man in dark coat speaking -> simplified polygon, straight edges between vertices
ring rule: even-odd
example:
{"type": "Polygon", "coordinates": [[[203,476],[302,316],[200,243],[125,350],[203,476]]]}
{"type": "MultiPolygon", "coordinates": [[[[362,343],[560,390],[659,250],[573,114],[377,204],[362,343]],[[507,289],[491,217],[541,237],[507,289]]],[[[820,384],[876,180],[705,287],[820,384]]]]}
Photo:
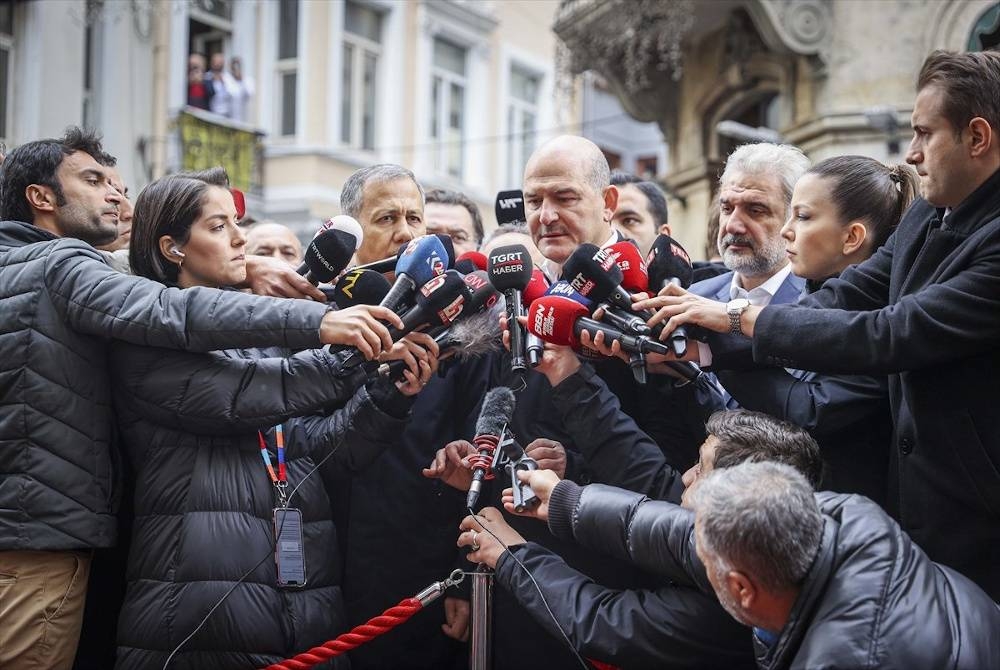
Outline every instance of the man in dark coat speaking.
{"type": "Polygon", "coordinates": [[[894,426],[888,509],[931,558],[971,577],[995,599],[1000,599],[1000,425],[995,420],[1000,394],[1000,204],[1000,52],[957,53],[935,52],[927,58],[919,75],[912,119],[914,134],[906,158],[920,174],[922,197],[912,205],[889,241],[870,260],[853,267],[798,304],[729,310],[724,306],[672,288],[636,308],[661,308],[654,321],[669,319],[666,333],[685,323],[752,337],[754,357],[759,362],[829,373],[890,374],[890,397],[894,426]]]}

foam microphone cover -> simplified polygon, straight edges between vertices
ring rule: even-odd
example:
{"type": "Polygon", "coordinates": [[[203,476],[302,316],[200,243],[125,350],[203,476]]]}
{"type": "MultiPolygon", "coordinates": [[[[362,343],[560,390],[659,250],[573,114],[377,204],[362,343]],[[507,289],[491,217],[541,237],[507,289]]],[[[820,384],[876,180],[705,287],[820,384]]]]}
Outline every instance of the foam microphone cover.
{"type": "Polygon", "coordinates": [[[579,343],[574,334],[574,327],[577,319],[589,315],[588,309],[581,304],[569,298],[557,295],[547,295],[536,300],[531,304],[528,314],[528,331],[549,343],[560,345],[577,347],[579,343]]]}
{"type": "Polygon", "coordinates": [[[533,263],[527,248],[519,244],[500,246],[491,252],[488,258],[487,269],[491,282],[495,288],[500,291],[517,290],[522,292],[531,280],[533,269],[533,263]]]}
{"type": "Polygon", "coordinates": [[[355,269],[342,276],[335,287],[334,296],[334,301],[341,310],[355,305],[378,305],[390,289],[390,284],[382,274],[371,270],[355,269]]]}
{"type": "Polygon", "coordinates": [[[475,313],[491,308],[498,300],[498,293],[490,281],[486,271],[478,270],[465,275],[463,280],[470,292],[462,317],[463,318],[475,313]]]}
{"type": "Polygon", "coordinates": [[[691,282],[693,271],[691,260],[685,249],[677,242],[669,236],[660,234],[654,241],[647,259],[648,283],[650,290],[655,293],[662,289],[664,285],[672,279],[676,278],[682,288],[688,288],[691,282]]]}
{"type": "Polygon", "coordinates": [[[478,251],[468,251],[459,256],[456,260],[455,266],[457,270],[458,263],[465,261],[469,261],[474,266],[474,270],[487,270],[487,259],[485,255],[478,251]]]}
{"type": "Polygon", "coordinates": [[[620,286],[623,276],[617,265],[613,256],[606,250],[589,243],[585,243],[578,246],[562,266],[562,277],[571,284],[576,291],[585,297],[596,302],[602,302],[620,286]]]}
{"type": "Polygon", "coordinates": [[[310,241],[305,251],[303,265],[308,270],[312,280],[322,283],[329,282],[335,277],[347,266],[354,254],[354,249],[342,239],[340,231],[326,230],[319,234],[310,241]]]}
{"type": "Polygon", "coordinates": [[[395,266],[395,273],[397,277],[404,274],[411,278],[418,286],[422,286],[434,277],[443,274],[448,267],[447,252],[439,237],[428,235],[410,241],[401,252],[395,266]]]}
{"type": "Polygon", "coordinates": [[[449,235],[440,233],[434,235],[441,243],[445,251],[444,258],[447,270],[453,268],[456,259],[453,241],[449,235]]]}
{"type": "Polygon", "coordinates": [[[526,225],[526,218],[522,191],[518,189],[516,190],[500,191],[497,195],[495,207],[495,213],[498,226],[507,224],[526,225]]]}
{"type": "Polygon", "coordinates": [[[508,387],[496,387],[487,392],[484,398],[479,416],[475,427],[476,435],[490,435],[499,437],[505,426],[509,424],[512,418],[516,403],[514,393],[508,387]]]}
{"type": "Polygon", "coordinates": [[[353,240],[353,251],[356,252],[361,246],[364,238],[362,229],[359,223],[352,217],[342,214],[327,220],[317,233],[317,235],[324,230],[338,230],[350,236],[353,240]]]}
{"type": "Polygon", "coordinates": [[[593,302],[576,291],[568,281],[560,280],[552,285],[548,290],[546,295],[554,295],[571,299],[585,307],[589,313],[593,311],[593,302]]]}
{"type": "Polygon", "coordinates": [[[548,282],[541,270],[536,268],[532,272],[531,278],[522,292],[522,303],[526,308],[535,300],[548,292],[549,288],[548,282]]]}
{"type": "Polygon", "coordinates": [[[614,258],[617,265],[623,276],[621,283],[622,288],[631,293],[647,292],[649,284],[646,265],[638,248],[630,241],[623,241],[609,247],[608,251],[614,258]]]}

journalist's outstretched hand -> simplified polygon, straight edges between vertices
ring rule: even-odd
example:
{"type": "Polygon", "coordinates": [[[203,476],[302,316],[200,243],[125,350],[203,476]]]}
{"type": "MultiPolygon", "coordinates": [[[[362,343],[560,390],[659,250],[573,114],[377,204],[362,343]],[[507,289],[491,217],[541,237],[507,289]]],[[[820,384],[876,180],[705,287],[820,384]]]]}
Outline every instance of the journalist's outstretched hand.
{"type": "Polygon", "coordinates": [[[440,351],[439,346],[427,333],[408,333],[402,340],[395,343],[392,348],[379,356],[379,361],[401,360],[405,362],[406,368],[403,372],[404,380],[396,382],[396,386],[403,395],[410,396],[418,394],[429,381],[432,375],[437,371],[440,351]]]}
{"type": "Polygon", "coordinates": [[[533,508],[522,512],[516,512],[514,508],[512,489],[508,488],[502,492],[502,501],[505,509],[510,513],[533,518],[548,522],[548,502],[554,488],[562,480],[553,470],[535,470],[533,471],[519,471],[518,476],[521,481],[527,483],[541,502],[533,508]]]}
{"type": "Polygon", "coordinates": [[[446,484],[461,491],[468,491],[471,485],[473,476],[471,465],[467,459],[477,453],[475,446],[466,440],[456,440],[439,449],[430,465],[422,471],[423,476],[442,480],[446,484]]]}
{"type": "Polygon", "coordinates": [[[378,357],[381,353],[392,349],[393,342],[387,327],[381,320],[400,329],[404,328],[399,315],[384,307],[377,306],[357,305],[343,310],[331,311],[325,314],[320,325],[320,339],[323,344],[344,345],[357,348],[368,361],[378,357]]]}
{"type": "Polygon", "coordinates": [[[508,547],[525,543],[525,539],[504,520],[501,511],[491,507],[485,507],[476,516],[468,515],[460,524],[461,533],[456,544],[460,547],[470,547],[472,551],[466,557],[470,562],[483,564],[495,569],[498,559],[508,547]]]}
{"type": "MultiPolygon", "coordinates": [[[[656,314],[647,322],[651,327],[665,321],[665,326],[660,338],[664,340],[678,327],[687,324],[697,325],[709,330],[727,334],[730,330],[730,322],[725,303],[698,296],[674,285],[667,285],[657,296],[638,301],[633,304],[633,309],[638,311],[645,309],[655,310],[656,314]]],[[[763,307],[750,306],[741,314],[741,327],[744,335],[752,337],[756,319],[763,307]]]]}
{"type": "Polygon", "coordinates": [[[244,287],[248,288],[255,294],[264,296],[309,299],[324,303],[326,298],[322,291],[308,281],[286,262],[282,260],[269,257],[251,255],[247,254],[246,259],[246,269],[247,277],[244,287]]]}

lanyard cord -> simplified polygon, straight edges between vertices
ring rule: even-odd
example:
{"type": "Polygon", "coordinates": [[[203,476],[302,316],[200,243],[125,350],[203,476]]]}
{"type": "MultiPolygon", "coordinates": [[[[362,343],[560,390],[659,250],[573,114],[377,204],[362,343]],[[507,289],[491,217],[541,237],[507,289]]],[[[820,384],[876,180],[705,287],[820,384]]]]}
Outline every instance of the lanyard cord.
{"type": "Polygon", "coordinates": [[[276,440],[278,464],[278,470],[277,475],[274,470],[263,433],[258,430],[258,435],[262,458],[270,478],[277,490],[282,502],[283,507],[286,503],[286,497],[283,490],[287,487],[287,476],[285,460],[285,452],[283,434],[283,429],[281,424],[277,424],[274,428],[276,440]]]}

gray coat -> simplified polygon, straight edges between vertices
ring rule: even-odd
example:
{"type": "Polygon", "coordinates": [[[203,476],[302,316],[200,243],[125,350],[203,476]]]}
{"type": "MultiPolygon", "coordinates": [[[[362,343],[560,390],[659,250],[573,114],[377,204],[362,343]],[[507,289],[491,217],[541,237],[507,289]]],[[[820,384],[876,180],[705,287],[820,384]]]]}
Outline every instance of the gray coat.
{"type": "Polygon", "coordinates": [[[106,345],[110,337],[145,345],[205,351],[230,347],[279,345],[297,349],[319,346],[319,324],[327,308],[322,305],[202,289],[179,290],[113,271],[94,248],[76,239],[60,239],[32,224],[0,221],[0,532],[0,550],[70,550],[113,546],[116,539],[116,465],[113,460],[111,397],[106,345]]]}

